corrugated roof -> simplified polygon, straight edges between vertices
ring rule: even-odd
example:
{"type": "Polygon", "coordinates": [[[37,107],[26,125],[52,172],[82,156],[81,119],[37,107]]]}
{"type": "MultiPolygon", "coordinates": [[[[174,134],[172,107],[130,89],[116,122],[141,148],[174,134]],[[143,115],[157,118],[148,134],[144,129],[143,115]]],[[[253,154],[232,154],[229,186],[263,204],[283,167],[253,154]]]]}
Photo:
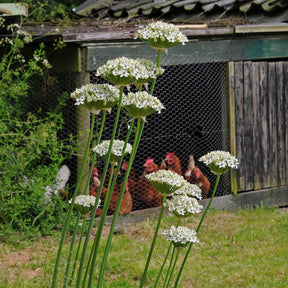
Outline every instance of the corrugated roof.
{"type": "Polygon", "coordinates": [[[137,15],[152,16],[157,15],[174,14],[178,11],[179,13],[200,16],[204,14],[230,14],[247,15],[248,12],[252,15],[257,14],[274,14],[281,13],[288,10],[288,0],[179,0],[137,0],[133,1],[127,0],[118,1],[108,0],[88,0],[73,10],[76,14],[84,16],[92,14],[102,18],[106,16],[115,17],[120,17],[129,15],[131,17],[137,15]]]}

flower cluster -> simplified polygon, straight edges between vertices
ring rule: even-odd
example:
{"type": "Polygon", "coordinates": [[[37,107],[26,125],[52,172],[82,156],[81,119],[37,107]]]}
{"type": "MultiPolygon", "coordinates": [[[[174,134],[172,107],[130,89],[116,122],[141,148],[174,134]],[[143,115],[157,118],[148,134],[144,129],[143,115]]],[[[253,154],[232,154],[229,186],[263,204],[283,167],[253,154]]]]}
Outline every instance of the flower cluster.
{"type": "Polygon", "coordinates": [[[178,189],[187,183],[182,176],[179,175],[169,170],[159,170],[159,171],[148,174],[145,176],[155,189],[163,196],[167,196],[173,193],[178,189]]]}
{"type": "Polygon", "coordinates": [[[150,79],[142,78],[144,79],[137,79],[135,82],[136,86],[138,84],[140,84],[138,85],[147,83],[152,80],[156,77],[161,76],[165,71],[165,69],[161,67],[158,67],[157,69],[157,65],[152,61],[148,59],[144,58],[136,58],[136,60],[140,62],[143,66],[144,65],[149,74],[150,75],[151,75],[150,79]]]}
{"type": "Polygon", "coordinates": [[[83,86],[79,89],[77,89],[71,94],[71,98],[77,101],[76,102],[75,105],[84,105],[87,109],[93,113],[98,114],[102,110],[106,110],[110,111],[117,103],[119,99],[119,90],[113,86],[108,84],[89,84],[83,86]]]}
{"type": "Polygon", "coordinates": [[[224,151],[212,151],[198,159],[210,168],[212,173],[221,175],[222,174],[228,171],[230,168],[235,169],[237,168],[239,164],[237,158],[233,156],[228,152],[224,151]]]}
{"type": "Polygon", "coordinates": [[[98,68],[97,71],[96,76],[100,76],[109,82],[115,85],[123,86],[135,83],[144,83],[148,82],[156,77],[156,69],[151,69],[150,65],[148,70],[145,65],[138,59],[132,59],[125,57],[120,57],[115,59],[107,61],[107,63],[98,68]]]}
{"type": "Polygon", "coordinates": [[[200,200],[202,199],[201,189],[197,185],[193,184],[191,184],[188,182],[186,182],[186,184],[176,191],[174,194],[181,195],[187,195],[187,196],[196,198],[200,200]]]}
{"type": "MultiPolygon", "coordinates": [[[[95,204],[96,197],[95,197],[91,195],[80,195],[76,196],[74,204],[75,209],[83,216],[81,217],[86,217],[92,210],[95,204]]],[[[71,205],[72,202],[72,199],[68,201],[71,205]]],[[[98,205],[99,207],[100,201],[100,200],[99,200],[98,205]]]]}
{"type": "MultiPolygon", "coordinates": [[[[116,166],[121,157],[123,152],[124,144],[125,144],[124,141],[120,140],[114,140],[113,142],[111,155],[110,159],[110,163],[112,163],[116,166]]],[[[105,160],[107,159],[107,156],[110,144],[110,140],[106,140],[101,143],[93,148],[92,151],[96,153],[100,156],[105,160]]],[[[132,150],[132,147],[128,142],[126,148],[124,152],[124,156],[128,154],[131,154],[132,150]]]]}
{"type": "Polygon", "coordinates": [[[181,32],[180,32],[179,28],[172,24],[169,24],[164,22],[158,21],[159,22],[150,23],[143,29],[138,31],[137,37],[148,44],[153,48],[159,50],[164,50],[174,46],[180,43],[183,45],[188,41],[187,37],[181,32]]]}
{"type": "Polygon", "coordinates": [[[203,207],[203,206],[199,205],[197,199],[194,198],[184,194],[176,194],[176,193],[172,195],[172,198],[167,200],[166,205],[168,210],[175,216],[179,218],[185,218],[190,216],[193,214],[200,213],[203,207]]]}
{"type": "Polygon", "coordinates": [[[128,93],[127,97],[123,98],[122,105],[126,113],[130,116],[134,118],[143,118],[145,121],[145,117],[146,117],[153,114],[157,111],[160,113],[162,109],[166,109],[165,108],[162,104],[159,99],[143,91],[144,92],[128,93]]]}
{"type": "Polygon", "coordinates": [[[184,247],[191,243],[195,243],[199,242],[198,237],[197,239],[196,233],[195,231],[186,227],[181,226],[177,227],[173,226],[169,229],[164,231],[163,234],[168,241],[172,242],[175,247],[180,248],[184,247]]]}

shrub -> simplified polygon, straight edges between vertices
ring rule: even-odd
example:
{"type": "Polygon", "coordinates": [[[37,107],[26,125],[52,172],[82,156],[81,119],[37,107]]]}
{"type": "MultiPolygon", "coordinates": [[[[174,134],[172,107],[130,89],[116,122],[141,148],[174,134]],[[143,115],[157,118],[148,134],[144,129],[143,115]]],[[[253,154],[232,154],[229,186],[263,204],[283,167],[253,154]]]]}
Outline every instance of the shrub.
{"type": "Polygon", "coordinates": [[[14,230],[25,232],[29,231],[33,234],[39,232],[44,235],[48,234],[54,228],[63,221],[63,211],[65,204],[60,198],[55,196],[53,201],[47,201],[44,196],[46,186],[53,186],[57,172],[65,159],[69,158],[73,153],[73,147],[67,140],[60,141],[58,135],[62,128],[63,122],[61,111],[66,102],[66,94],[59,101],[58,107],[51,112],[44,114],[40,112],[36,115],[26,112],[23,107],[28,96],[29,81],[33,75],[42,75],[44,71],[51,67],[45,57],[45,47],[43,43],[34,52],[30,59],[26,59],[22,54],[23,48],[33,40],[29,34],[21,30],[21,25],[12,25],[7,28],[11,30],[12,37],[2,39],[0,43],[0,51],[2,55],[0,62],[0,72],[2,76],[0,80],[0,115],[1,119],[0,126],[0,177],[1,181],[0,192],[1,203],[0,208],[0,225],[6,227],[2,231],[14,230]]]}

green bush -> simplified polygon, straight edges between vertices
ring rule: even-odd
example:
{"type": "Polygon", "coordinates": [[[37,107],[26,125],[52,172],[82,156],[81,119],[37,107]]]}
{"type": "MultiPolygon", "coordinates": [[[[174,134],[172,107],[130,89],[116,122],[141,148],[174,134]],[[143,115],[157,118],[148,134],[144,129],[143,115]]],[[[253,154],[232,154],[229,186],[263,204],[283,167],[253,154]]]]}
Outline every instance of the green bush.
{"type": "MultiPolygon", "coordinates": [[[[77,6],[84,2],[84,0],[66,0],[62,1],[48,0],[44,1],[34,0],[24,0],[20,2],[27,4],[29,10],[33,11],[33,13],[30,12],[31,16],[29,18],[30,22],[32,20],[38,22],[48,21],[55,20],[67,20],[76,16],[73,14],[72,9],[77,6]]],[[[15,0],[13,2],[17,3],[20,1],[15,0]]]]}
{"type": "Polygon", "coordinates": [[[61,198],[56,196],[49,202],[44,195],[46,186],[53,187],[57,173],[63,162],[73,154],[73,147],[68,140],[59,140],[58,134],[62,131],[63,119],[61,111],[69,95],[63,95],[53,112],[33,114],[25,112],[25,101],[28,97],[29,81],[34,75],[43,75],[43,71],[51,67],[45,57],[45,44],[40,44],[39,48],[35,50],[31,59],[26,59],[22,54],[23,47],[32,41],[31,36],[25,32],[21,31],[21,27],[13,26],[8,28],[15,34],[12,38],[5,38],[0,43],[1,58],[0,63],[0,88],[0,115],[1,119],[0,126],[0,179],[1,183],[0,190],[0,224],[4,234],[12,230],[34,234],[39,232],[43,235],[49,234],[52,229],[56,228],[58,224],[63,222],[64,212],[66,203],[61,198]]]}

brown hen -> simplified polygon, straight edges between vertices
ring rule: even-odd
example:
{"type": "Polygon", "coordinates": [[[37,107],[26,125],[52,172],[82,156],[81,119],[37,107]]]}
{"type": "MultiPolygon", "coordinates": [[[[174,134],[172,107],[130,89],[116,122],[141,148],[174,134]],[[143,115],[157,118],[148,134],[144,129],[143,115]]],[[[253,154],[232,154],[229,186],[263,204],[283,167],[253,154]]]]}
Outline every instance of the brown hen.
{"type": "Polygon", "coordinates": [[[190,154],[188,167],[184,175],[184,177],[189,183],[197,185],[201,189],[202,199],[206,199],[208,195],[210,188],[210,183],[208,179],[202,172],[197,165],[196,167],[195,165],[195,161],[193,156],[191,155],[190,154]]]}

